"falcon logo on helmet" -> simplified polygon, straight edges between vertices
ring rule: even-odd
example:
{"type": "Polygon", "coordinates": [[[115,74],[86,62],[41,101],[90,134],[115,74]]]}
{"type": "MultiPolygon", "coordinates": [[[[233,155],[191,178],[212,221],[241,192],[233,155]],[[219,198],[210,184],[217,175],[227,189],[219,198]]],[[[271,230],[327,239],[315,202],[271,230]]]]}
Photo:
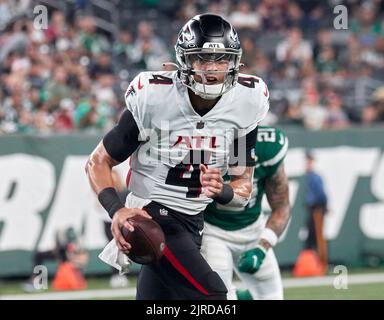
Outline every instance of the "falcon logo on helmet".
{"type": "Polygon", "coordinates": [[[189,27],[189,25],[186,25],[179,34],[179,38],[178,40],[180,43],[189,42],[193,40],[194,40],[194,35],[191,31],[189,27]]]}
{"type": "Polygon", "coordinates": [[[237,84],[241,56],[242,52],[237,34],[231,24],[219,16],[211,14],[205,14],[196,16],[187,22],[180,32],[175,46],[176,56],[180,73],[180,78],[183,84],[189,88],[196,94],[205,99],[215,99],[232,89],[237,84]]]}
{"type": "Polygon", "coordinates": [[[236,32],[233,27],[231,27],[230,38],[231,38],[233,42],[234,43],[229,46],[235,46],[236,43],[239,42],[238,36],[236,32]]]}

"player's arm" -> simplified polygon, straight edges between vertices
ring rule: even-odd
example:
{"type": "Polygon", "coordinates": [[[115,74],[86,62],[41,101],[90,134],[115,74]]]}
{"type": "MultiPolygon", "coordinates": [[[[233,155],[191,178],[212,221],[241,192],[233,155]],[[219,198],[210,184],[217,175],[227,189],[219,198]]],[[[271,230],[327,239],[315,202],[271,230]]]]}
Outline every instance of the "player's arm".
{"type": "Polygon", "coordinates": [[[242,154],[231,166],[229,171],[230,179],[231,179],[229,184],[224,184],[220,169],[208,169],[203,165],[199,166],[202,173],[201,182],[206,196],[212,198],[217,202],[226,206],[235,208],[244,207],[248,204],[252,192],[253,184],[253,178],[255,161],[254,152],[254,147],[256,143],[257,133],[257,128],[256,128],[250,132],[239,140],[235,140],[233,145],[234,147],[232,153],[236,155],[242,154]]]}
{"type": "Polygon", "coordinates": [[[260,236],[259,245],[252,249],[245,251],[239,258],[237,265],[238,271],[249,273],[256,273],[260,268],[266,255],[267,250],[275,245],[288,224],[290,213],[289,195],[288,180],[282,163],[275,174],[267,178],[265,187],[267,198],[272,210],[271,216],[267,222],[265,227],[260,236]]]}
{"type": "Polygon", "coordinates": [[[119,198],[114,186],[112,175],[112,168],[125,160],[137,149],[140,144],[138,139],[139,131],[131,112],[126,109],[122,115],[117,125],[110,131],[109,131],[91,154],[86,165],[86,172],[92,188],[98,197],[99,201],[112,218],[112,231],[119,249],[128,252],[131,246],[124,239],[120,231],[123,225],[133,232],[133,226],[126,220],[138,214],[151,218],[144,210],[133,208],[126,208],[119,198]]]}
{"type": "Polygon", "coordinates": [[[112,172],[112,168],[120,163],[109,156],[109,155],[104,146],[103,141],[100,141],[96,147],[91,154],[86,164],[86,172],[91,186],[94,192],[99,195],[102,190],[106,188],[113,188],[112,172]]]}
{"type": "Polygon", "coordinates": [[[273,234],[271,239],[268,241],[268,236],[263,237],[261,236],[260,244],[267,249],[276,244],[277,240],[281,235],[285,229],[288,223],[290,216],[289,189],[288,183],[288,179],[285,173],[283,162],[279,167],[276,173],[272,176],[267,178],[265,188],[267,198],[272,210],[271,214],[266,224],[266,229],[269,229],[274,232],[275,236],[273,234]]]}

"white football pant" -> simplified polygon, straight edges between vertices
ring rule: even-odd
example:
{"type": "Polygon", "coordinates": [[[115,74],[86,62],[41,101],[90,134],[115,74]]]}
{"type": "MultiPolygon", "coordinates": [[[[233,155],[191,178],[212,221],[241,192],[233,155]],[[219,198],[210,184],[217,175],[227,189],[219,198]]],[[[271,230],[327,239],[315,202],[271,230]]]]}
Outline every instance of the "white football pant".
{"type": "Polygon", "coordinates": [[[268,250],[265,258],[260,268],[255,274],[243,273],[238,271],[236,267],[236,263],[240,254],[245,251],[256,247],[258,243],[260,233],[265,224],[265,220],[261,216],[255,223],[240,230],[232,231],[227,231],[209,224],[205,222],[203,239],[201,251],[203,255],[213,270],[217,272],[224,282],[228,290],[228,299],[233,300],[237,299],[235,286],[233,284],[233,270],[235,272],[252,295],[255,300],[283,300],[283,289],[280,271],[277,260],[272,248],[268,250]]]}

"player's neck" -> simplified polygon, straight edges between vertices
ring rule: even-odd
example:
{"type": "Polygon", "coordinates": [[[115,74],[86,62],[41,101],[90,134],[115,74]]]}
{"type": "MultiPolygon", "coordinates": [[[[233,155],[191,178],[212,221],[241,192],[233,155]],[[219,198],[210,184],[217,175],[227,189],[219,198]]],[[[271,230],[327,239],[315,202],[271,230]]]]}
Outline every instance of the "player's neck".
{"type": "Polygon", "coordinates": [[[189,98],[193,108],[195,109],[195,111],[201,115],[203,115],[213,108],[216,104],[219,101],[220,97],[216,99],[212,100],[207,100],[195,94],[192,90],[188,89],[189,98]]]}

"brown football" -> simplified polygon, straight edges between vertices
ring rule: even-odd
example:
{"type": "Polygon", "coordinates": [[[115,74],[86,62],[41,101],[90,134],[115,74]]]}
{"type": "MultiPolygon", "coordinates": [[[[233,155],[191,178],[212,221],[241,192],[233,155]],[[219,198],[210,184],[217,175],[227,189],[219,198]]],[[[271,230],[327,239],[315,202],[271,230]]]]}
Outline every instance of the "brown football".
{"type": "Polygon", "coordinates": [[[131,244],[131,249],[128,255],[129,258],[133,261],[140,264],[149,264],[158,260],[162,257],[165,240],[164,234],[159,224],[152,219],[148,219],[138,215],[128,220],[134,227],[135,231],[131,232],[125,227],[122,228],[122,234],[126,241],[131,244]]]}

